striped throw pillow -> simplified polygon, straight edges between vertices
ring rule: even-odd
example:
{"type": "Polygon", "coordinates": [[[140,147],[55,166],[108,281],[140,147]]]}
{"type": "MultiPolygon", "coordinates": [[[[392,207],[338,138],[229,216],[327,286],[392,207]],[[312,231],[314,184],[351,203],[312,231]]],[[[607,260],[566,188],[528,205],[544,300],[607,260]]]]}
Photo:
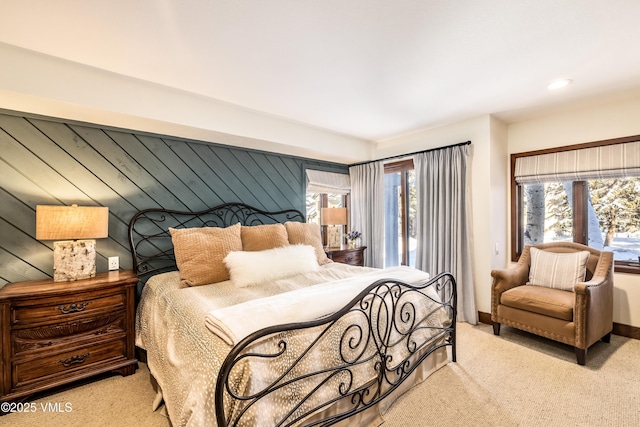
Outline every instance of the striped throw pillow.
{"type": "Polygon", "coordinates": [[[586,266],[589,256],[589,251],[584,251],[569,253],[556,253],[545,251],[533,247],[530,248],[531,262],[528,285],[541,286],[573,292],[575,283],[584,281],[586,273],[586,266]]]}

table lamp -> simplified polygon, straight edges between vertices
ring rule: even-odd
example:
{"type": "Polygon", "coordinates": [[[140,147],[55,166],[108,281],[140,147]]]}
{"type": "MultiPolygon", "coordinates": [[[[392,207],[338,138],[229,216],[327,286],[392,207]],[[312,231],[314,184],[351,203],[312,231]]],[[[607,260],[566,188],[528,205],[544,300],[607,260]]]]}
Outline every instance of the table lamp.
{"type": "Polygon", "coordinates": [[[321,225],[327,226],[327,243],[329,247],[340,247],[342,239],[340,230],[337,226],[347,225],[347,208],[321,208],[321,225]]]}
{"type": "Polygon", "coordinates": [[[36,206],[36,240],[54,240],[54,282],[73,281],[94,277],[96,273],[95,257],[96,258],[95,239],[108,237],[108,207],[92,207],[78,206],[74,204],[70,206],[50,206],[40,205],[36,206]]]}

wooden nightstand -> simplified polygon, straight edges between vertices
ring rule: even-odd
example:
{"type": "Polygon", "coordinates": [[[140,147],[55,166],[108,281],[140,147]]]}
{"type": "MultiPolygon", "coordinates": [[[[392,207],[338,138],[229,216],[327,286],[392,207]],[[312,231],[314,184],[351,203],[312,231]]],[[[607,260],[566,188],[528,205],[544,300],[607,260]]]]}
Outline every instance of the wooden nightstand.
{"type": "Polygon", "coordinates": [[[114,371],[124,376],[133,374],[138,367],[134,352],[135,287],[138,279],[132,271],[116,271],[107,273],[99,273],[94,278],[72,282],[55,282],[51,279],[10,283],[0,289],[0,328],[2,344],[2,354],[0,360],[0,401],[23,400],[35,393],[105,372],[114,371]]]}
{"type": "Polygon", "coordinates": [[[366,248],[366,246],[362,246],[354,248],[344,247],[325,247],[324,249],[327,256],[335,262],[338,262],[356,266],[364,266],[364,251],[366,248]]]}

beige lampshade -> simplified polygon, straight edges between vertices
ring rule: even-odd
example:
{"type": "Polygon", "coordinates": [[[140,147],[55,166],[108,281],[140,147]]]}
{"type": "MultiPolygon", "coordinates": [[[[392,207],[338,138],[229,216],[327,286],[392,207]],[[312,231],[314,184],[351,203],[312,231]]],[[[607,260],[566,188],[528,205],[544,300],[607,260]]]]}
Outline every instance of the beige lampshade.
{"type": "Polygon", "coordinates": [[[108,207],[87,207],[74,205],[70,206],[56,206],[38,205],[36,208],[36,239],[41,240],[64,240],[95,239],[108,237],[108,207]]]}
{"type": "Polygon", "coordinates": [[[321,208],[321,225],[343,225],[347,224],[347,208],[321,208]]]}

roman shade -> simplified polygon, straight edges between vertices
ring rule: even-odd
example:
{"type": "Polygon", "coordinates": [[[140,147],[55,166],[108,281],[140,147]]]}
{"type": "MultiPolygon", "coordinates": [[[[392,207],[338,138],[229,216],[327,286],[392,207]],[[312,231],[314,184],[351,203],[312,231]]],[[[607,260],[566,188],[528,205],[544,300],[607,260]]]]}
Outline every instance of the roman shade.
{"type": "Polygon", "coordinates": [[[518,184],[528,184],[550,182],[560,182],[640,176],[640,141],[634,141],[616,144],[521,157],[516,157],[515,172],[515,179],[518,184]]]}
{"type": "Polygon", "coordinates": [[[349,194],[351,190],[350,178],[348,174],[336,173],[310,169],[306,169],[307,181],[307,192],[318,193],[340,194],[343,195],[349,194]]]}

